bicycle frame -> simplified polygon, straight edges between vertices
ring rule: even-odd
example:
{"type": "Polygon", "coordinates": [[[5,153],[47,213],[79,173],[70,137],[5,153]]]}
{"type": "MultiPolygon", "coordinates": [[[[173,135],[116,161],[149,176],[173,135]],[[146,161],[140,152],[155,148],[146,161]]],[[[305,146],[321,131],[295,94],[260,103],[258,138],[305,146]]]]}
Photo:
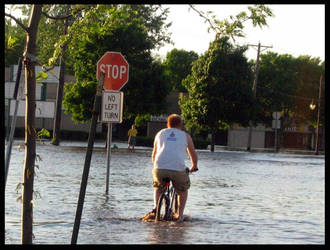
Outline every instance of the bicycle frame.
{"type": "Polygon", "coordinates": [[[172,211],[175,212],[178,206],[177,201],[177,193],[176,193],[174,188],[171,184],[171,180],[167,178],[166,177],[166,181],[165,185],[166,187],[165,189],[160,196],[159,200],[157,204],[157,209],[155,219],[155,221],[159,221],[160,219],[167,220],[165,221],[171,220],[172,211]],[[160,218],[160,212],[163,200],[164,198],[165,200],[165,213],[163,217],[164,218],[160,218]]]}
{"type": "MultiPolygon", "coordinates": [[[[165,188],[164,190],[159,197],[159,199],[157,202],[155,221],[160,221],[158,220],[162,219],[166,221],[171,220],[172,210],[175,214],[176,213],[178,208],[178,202],[177,198],[178,198],[177,194],[174,188],[170,179],[168,178],[164,178],[163,181],[165,181],[165,188]],[[164,218],[160,218],[161,214],[161,209],[163,205],[163,199],[165,199],[165,213],[163,217],[164,218]]],[[[186,172],[189,173],[189,168],[186,168],[186,172]]],[[[199,169],[195,170],[196,171],[199,169]]]]}

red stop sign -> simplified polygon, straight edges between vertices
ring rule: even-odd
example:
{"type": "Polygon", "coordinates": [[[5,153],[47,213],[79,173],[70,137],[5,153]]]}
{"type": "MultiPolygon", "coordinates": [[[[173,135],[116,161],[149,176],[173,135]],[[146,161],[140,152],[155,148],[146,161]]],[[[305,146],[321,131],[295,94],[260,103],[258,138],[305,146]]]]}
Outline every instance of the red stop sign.
{"type": "Polygon", "coordinates": [[[104,73],[104,83],[103,88],[106,90],[119,90],[127,83],[129,76],[129,64],[120,52],[106,52],[100,59],[97,63],[97,71],[96,75],[97,81],[100,77],[101,73],[104,73]]]}

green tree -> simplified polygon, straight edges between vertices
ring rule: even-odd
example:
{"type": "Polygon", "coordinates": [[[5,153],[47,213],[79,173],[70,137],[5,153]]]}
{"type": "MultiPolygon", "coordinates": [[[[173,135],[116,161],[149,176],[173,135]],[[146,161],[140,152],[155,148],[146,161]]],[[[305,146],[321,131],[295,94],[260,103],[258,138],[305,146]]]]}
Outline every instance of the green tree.
{"type": "Polygon", "coordinates": [[[280,145],[283,143],[283,136],[284,129],[292,124],[292,113],[294,105],[294,97],[297,86],[297,64],[296,59],[292,56],[287,54],[281,55],[273,52],[269,52],[260,56],[259,74],[257,96],[257,107],[259,107],[259,111],[256,117],[256,120],[270,126],[272,121],[272,114],[274,111],[278,111],[282,112],[281,121],[281,126],[278,133],[280,145]]]}
{"type": "MultiPolygon", "coordinates": [[[[263,5],[254,5],[254,7],[248,7],[248,12],[243,11],[236,15],[224,20],[218,20],[211,10],[205,13],[197,9],[196,9],[194,5],[189,5],[191,9],[197,12],[209,25],[208,31],[213,30],[215,33],[215,40],[222,39],[223,36],[228,41],[229,37],[235,42],[235,37],[242,37],[246,36],[243,32],[245,22],[249,20],[252,21],[253,27],[257,26],[262,27],[267,25],[266,18],[274,16],[270,8],[263,5]]],[[[200,119],[200,117],[205,115],[208,111],[208,102],[212,102],[213,98],[209,100],[200,94],[194,96],[190,95],[188,99],[187,98],[181,99],[181,108],[185,109],[188,125],[200,127],[204,124],[206,124],[206,119],[200,119]],[[194,107],[194,111],[190,112],[188,110],[190,104],[194,107]],[[199,106],[201,109],[197,110],[199,106]]],[[[191,88],[197,88],[197,86],[207,85],[203,88],[207,88],[208,83],[204,80],[215,79],[219,77],[220,80],[223,77],[211,72],[209,70],[212,59],[205,55],[201,60],[196,60],[201,62],[195,64],[196,69],[199,73],[192,77],[194,73],[188,76],[186,80],[195,81],[195,86],[191,86],[191,88]],[[196,65],[201,64],[199,68],[196,65]]],[[[216,122],[210,127],[212,134],[211,151],[214,151],[214,140],[216,128],[219,124],[223,128],[228,126],[233,121],[235,121],[234,114],[224,114],[224,116],[228,115],[229,119],[225,118],[216,122]]],[[[242,111],[242,117],[238,123],[244,126],[246,122],[244,113],[250,115],[250,119],[255,117],[255,105],[251,106],[251,99],[246,99],[247,105],[242,107],[242,110],[238,109],[237,110],[242,111]],[[250,106],[251,110],[244,109],[250,106]]],[[[243,88],[238,90],[238,92],[244,92],[240,100],[243,100],[252,93],[248,89],[243,88]]],[[[232,108],[227,110],[222,110],[222,112],[233,112],[232,108]]],[[[251,78],[250,73],[246,75],[242,78],[251,78]]],[[[196,89],[192,90],[188,90],[196,93],[196,89]]],[[[232,107],[236,106],[236,104],[232,102],[232,107]]],[[[235,93],[229,92],[230,95],[235,93]]],[[[216,116],[217,112],[213,114],[216,116]]]]}
{"type": "MultiPolygon", "coordinates": [[[[324,63],[318,58],[313,58],[310,56],[300,56],[297,58],[298,84],[296,94],[294,110],[293,110],[296,123],[301,124],[306,122],[315,127],[317,126],[317,107],[313,110],[310,109],[310,104],[312,103],[316,105],[318,104],[320,81],[320,77],[322,73],[324,77],[324,63]]],[[[321,99],[321,109],[322,113],[320,123],[324,125],[324,95],[321,99]]],[[[322,92],[324,94],[324,86],[322,92]]]]}
{"type": "MultiPolygon", "coordinates": [[[[64,80],[65,66],[65,55],[66,45],[61,46],[61,55],[59,60],[53,61],[52,65],[48,65],[48,61],[54,52],[54,46],[59,39],[61,35],[65,34],[69,25],[71,25],[76,16],[80,17],[80,13],[76,11],[75,17],[72,12],[76,10],[75,5],[43,5],[42,15],[38,27],[38,37],[36,47],[36,52],[38,59],[38,65],[48,66],[47,73],[42,75],[53,74],[52,68],[56,65],[60,64],[59,81],[57,92],[56,105],[56,113],[54,121],[52,144],[59,145],[59,139],[61,118],[64,80]]],[[[16,35],[12,28],[7,30],[6,31],[6,35],[10,38],[6,44],[11,45],[13,49],[8,49],[8,53],[6,53],[6,61],[16,59],[18,52],[22,50],[24,46],[17,46],[17,44],[12,45],[14,41],[24,42],[25,39],[12,39],[11,36],[16,35]]],[[[28,15],[32,6],[30,5],[23,5],[19,7],[23,15],[28,15]]],[[[24,31],[19,27],[17,34],[24,36],[24,31]]],[[[9,19],[7,20],[10,25],[9,19]]]]}
{"type": "Polygon", "coordinates": [[[229,37],[223,37],[217,39],[211,43],[208,50],[193,63],[192,72],[183,82],[189,94],[189,97],[183,97],[179,102],[182,111],[182,115],[188,128],[195,128],[202,130],[211,131],[212,136],[211,151],[214,151],[215,134],[218,129],[225,129],[236,123],[247,127],[254,108],[252,88],[252,72],[244,53],[247,47],[235,47],[229,43],[229,37]]]}
{"type": "Polygon", "coordinates": [[[122,90],[125,94],[124,111],[124,119],[133,119],[139,114],[143,115],[148,113],[152,114],[162,112],[165,108],[163,104],[166,96],[168,92],[168,88],[160,74],[157,78],[150,78],[155,75],[155,71],[159,73],[159,68],[152,58],[150,51],[157,46],[159,46],[169,38],[163,34],[167,26],[164,22],[168,12],[165,10],[158,15],[156,6],[132,5],[110,5],[102,6],[98,6],[88,11],[85,19],[72,25],[67,36],[63,37],[63,41],[68,40],[68,47],[73,64],[72,65],[75,73],[76,83],[65,86],[65,95],[63,104],[67,113],[71,113],[74,121],[81,122],[86,122],[91,118],[92,101],[95,93],[96,81],[96,63],[106,51],[119,51],[124,55],[130,66],[130,72],[129,81],[122,90]]]}
{"type": "Polygon", "coordinates": [[[318,95],[320,76],[322,72],[322,67],[318,58],[311,58],[308,56],[301,56],[296,58],[288,54],[280,55],[273,52],[269,52],[261,55],[260,63],[259,76],[257,95],[257,110],[256,121],[261,122],[269,126],[271,126],[273,112],[278,111],[282,112],[280,134],[280,142],[283,143],[283,135],[285,128],[291,126],[293,121],[297,124],[303,124],[310,123],[316,126],[316,112],[310,111],[309,106],[313,99],[315,103],[318,99],[318,95]]]}
{"type": "MultiPolygon", "coordinates": [[[[74,17],[73,13],[75,9],[73,5],[49,5],[44,8],[48,11],[44,11],[45,20],[42,24],[43,32],[39,32],[42,34],[40,41],[42,41],[39,46],[40,50],[40,56],[42,61],[47,62],[50,57],[54,52],[54,46],[59,38],[60,35],[66,35],[69,28],[77,17],[74,17]],[[53,46],[48,45],[52,44],[53,46]]],[[[52,143],[54,145],[59,145],[60,141],[60,132],[62,113],[62,106],[64,85],[64,81],[65,71],[69,72],[71,70],[67,70],[66,64],[67,44],[64,44],[61,48],[59,62],[59,80],[57,88],[56,103],[56,110],[54,119],[52,143]]]]}
{"type": "Polygon", "coordinates": [[[295,58],[289,54],[279,55],[273,52],[269,52],[260,55],[259,73],[257,91],[257,106],[258,112],[255,118],[255,122],[261,122],[270,126],[272,121],[272,113],[276,111],[285,111],[287,115],[291,112],[294,105],[294,98],[292,98],[295,94],[297,86],[297,78],[298,74],[297,69],[297,62],[295,58]]]}
{"type": "Polygon", "coordinates": [[[172,91],[183,92],[188,92],[182,84],[182,80],[187,77],[187,75],[191,73],[191,68],[192,62],[196,60],[198,58],[198,54],[197,53],[193,51],[189,51],[189,52],[182,49],[181,50],[175,49],[173,49],[173,50],[167,53],[166,58],[164,62],[165,69],[169,79],[169,83],[172,91]]]}
{"type": "Polygon", "coordinates": [[[24,25],[21,21],[10,14],[5,13],[5,16],[9,17],[15,21],[25,32],[26,36],[26,41],[24,53],[25,84],[26,95],[25,132],[25,155],[23,176],[22,208],[22,244],[32,244],[33,226],[33,194],[34,176],[36,153],[36,145],[35,140],[36,136],[35,125],[35,108],[36,110],[35,97],[36,80],[35,71],[35,60],[36,44],[38,32],[38,26],[40,21],[42,9],[42,5],[33,5],[31,9],[29,21],[27,25],[24,25]]]}

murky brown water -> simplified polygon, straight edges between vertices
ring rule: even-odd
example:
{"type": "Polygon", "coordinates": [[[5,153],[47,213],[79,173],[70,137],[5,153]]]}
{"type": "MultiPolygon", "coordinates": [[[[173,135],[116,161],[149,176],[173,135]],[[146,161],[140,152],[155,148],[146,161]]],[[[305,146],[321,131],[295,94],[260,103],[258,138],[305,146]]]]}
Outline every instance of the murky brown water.
{"type": "MultiPolygon", "coordinates": [[[[191,175],[191,186],[185,212],[187,220],[182,223],[169,222],[163,223],[144,222],[138,219],[153,207],[153,189],[151,183],[152,174],[151,149],[140,149],[133,153],[122,151],[112,153],[111,161],[109,194],[105,196],[106,168],[106,151],[103,143],[96,143],[93,153],[80,229],[77,244],[325,244],[325,156],[306,156],[264,153],[229,152],[223,151],[213,153],[199,150],[199,171],[191,175]]],[[[41,195],[35,198],[34,219],[34,244],[70,244],[86,151],[86,143],[74,143],[64,142],[56,148],[47,142],[43,145],[37,144],[37,152],[43,160],[36,163],[39,167],[35,181],[35,190],[41,195]]],[[[15,191],[16,185],[22,181],[22,171],[25,152],[17,147],[20,141],[14,141],[5,196],[5,244],[20,244],[20,229],[21,203],[16,201],[20,193],[15,191]]]]}

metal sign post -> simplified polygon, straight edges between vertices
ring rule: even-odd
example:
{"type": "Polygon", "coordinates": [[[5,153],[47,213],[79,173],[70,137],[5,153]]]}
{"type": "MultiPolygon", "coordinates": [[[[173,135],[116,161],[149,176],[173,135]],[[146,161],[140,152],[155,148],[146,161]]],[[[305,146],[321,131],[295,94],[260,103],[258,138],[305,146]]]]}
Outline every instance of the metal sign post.
{"type": "Polygon", "coordinates": [[[106,182],[106,194],[108,194],[109,188],[109,182],[110,168],[111,150],[112,132],[112,123],[109,122],[108,125],[107,143],[107,165],[106,182]]]}
{"type": "Polygon", "coordinates": [[[279,149],[278,144],[278,130],[280,127],[280,120],[279,120],[281,117],[281,112],[273,112],[273,117],[274,119],[272,123],[272,126],[275,130],[275,142],[274,144],[275,152],[278,152],[279,149]]]}
{"type": "Polygon", "coordinates": [[[102,94],[102,98],[101,121],[103,122],[107,122],[108,124],[107,145],[107,165],[106,188],[106,194],[108,194],[109,186],[110,165],[111,153],[112,131],[112,123],[121,123],[122,121],[123,109],[123,92],[115,91],[103,91],[102,94]]]}

